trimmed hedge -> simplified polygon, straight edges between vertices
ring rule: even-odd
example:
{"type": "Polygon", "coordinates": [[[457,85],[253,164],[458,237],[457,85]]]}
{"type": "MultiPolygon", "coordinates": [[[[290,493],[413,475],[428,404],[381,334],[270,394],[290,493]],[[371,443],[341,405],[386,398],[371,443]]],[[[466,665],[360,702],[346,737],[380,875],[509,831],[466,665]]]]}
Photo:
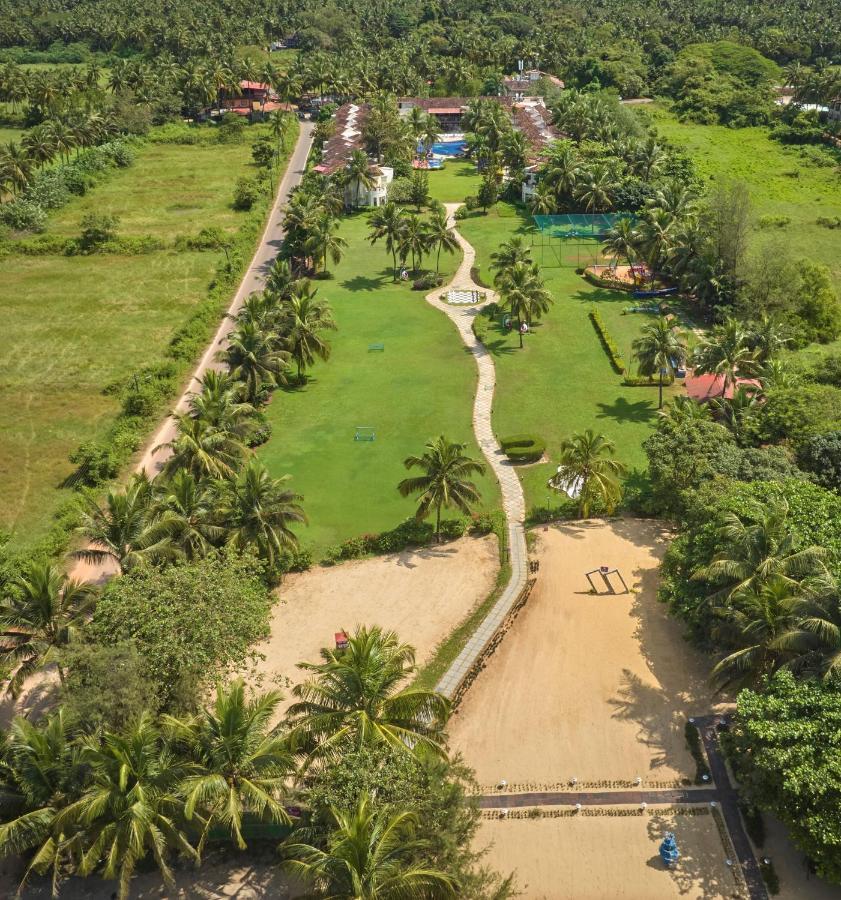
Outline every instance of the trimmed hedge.
{"type": "MultiPolygon", "coordinates": [[[[637,376],[625,374],[622,383],[626,386],[644,386],[649,387],[659,385],[659,377],[649,376],[637,376]]],[[[668,375],[664,377],[663,385],[668,386],[674,383],[674,376],[668,375]]]]}
{"type": "Polygon", "coordinates": [[[625,362],[617,345],[610,335],[604,322],[599,312],[594,309],[590,309],[589,316],[592,322],[614,369],[620,374],[624,374],[626,370],[625,362]]]}
{"type": "Polygon", "coordinates": [[[696,726],[692,723],[687,721],[685,724],[685,738],[687,746],[696,764],[696,771],[694,782],[697,785],[707,784],[711,775],[704,753],[700,735],[696,726]],[[707,776],[706,781],[704,776],[707,776]]]}
{"type": "Polygon", "coordinates": [[[500,439],[500,445],[511,463],[526,463],[539,461],[546,449],[545,441],[536,435],[528,434],[519,434],[500,439]]]}

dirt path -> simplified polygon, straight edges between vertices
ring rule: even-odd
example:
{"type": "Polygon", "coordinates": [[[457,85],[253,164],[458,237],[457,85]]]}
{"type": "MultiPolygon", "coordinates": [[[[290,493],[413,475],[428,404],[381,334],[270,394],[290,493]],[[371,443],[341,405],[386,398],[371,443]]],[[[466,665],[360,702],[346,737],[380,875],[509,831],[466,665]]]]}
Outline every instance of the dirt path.
{"type": "Polygon", "coordinates": [[[492,407],[495,385],[495,369],[492,357],[473,332],[472,323],[480,308],[496,298],[494,292],[483,289],[473,281],[471,271],[475,263],[475,249],[455,228],[454,213],[462,204],[449,202],[446,206],[450,226],[463,252],[462,261],[450,284],[427,295],[426,300],[449,317],[473,355],[479,371],[474,403],[473,426],[477,441],[500,485],[508,537],[506,549],[511,566],[511,576],[508,584],[489,613],[436,686],[437,691],[451,697],[503,620],[525,585],[527,577],[527,552],[523,523],[525,516],[525,499],[516,471],[508,462],[497,442],[492,427],[492,407]],[[484,303],[468,307],[450,305],[439,298],[451,289],[483,291],[487,295],[484,303]]]}

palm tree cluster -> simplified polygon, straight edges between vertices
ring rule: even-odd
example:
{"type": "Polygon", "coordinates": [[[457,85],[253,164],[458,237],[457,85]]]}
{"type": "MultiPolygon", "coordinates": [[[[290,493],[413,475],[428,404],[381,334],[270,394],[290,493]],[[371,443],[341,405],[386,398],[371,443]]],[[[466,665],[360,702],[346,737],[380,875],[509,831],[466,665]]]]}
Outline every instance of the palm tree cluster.
{"type": "Polygon", "coordinates": [[[492,267],[495,271],[494,284],[498,289],[502,307],[508,311],[516,321],[520,349],[523,347],[523,325],[530,327],[548,311],[553,302],[552,296],[546,288],[538,264],[532,260],[529,248],[521,237],[513,237],[491,255],[492,267]]]}
{"type": "Polygon", "coordinates": [[[459,246],[444,209],[439,206],[433,209],[429,217],[423,220],[420,215],[408,211],[391,201],[373,211],[370,218],[370,240],[373,245],[382,239],[393,260],[393,279],[397,279],[398,271],[410,258],[412,271],[418,271],[426,254],[436,253],[436,274],[440,269],[440,256],[442,251],[452,254],[456,252],[459,246]]]}
{"type": "Polygon", "coordinates": [[[250,450],[261,428],[257,407],[266,401],[270,389],[286,380],[288,360],[295,360],[300,379],[316,356],[329,357],[329,347],[321,336],[322,329],[333,326],[328,306],[315,298],[309,283],[289,280],[287,301],[268,291],[250,296],[241,309],[222,357],[229,371],[208,370],[190,401],[187,412],[175,414],[176,432],[173,439],[160,447],[169,453],[161,475],[152,483],[143,475],[135,476],[123,492],[109,491],[102,502],[88,498],[80,530],[92,545],[78,554],[97,562],[110,557],[124,573],[138,565],[200,558],[218,546],[251,547],[273,567],[283,552],[297,548],[297,539],[290,526],[305,521],[298,495],[284,487],[288,476],[276,480],[250,450]]]}
{"type": "Polygon", "coordinates": [[[8,62],[0,68],[0,98],[10,104],[13,110],[18,104],[28,104],[29,115],[39,123],[26,130],[19,141],[10,141],[0,147],[0,201],[4,192],[17,196],[24,191],[36,173],[57,159],[66,163],[72,152],[103,143],[118,133],[119,129],[113,113],[104,108],[101,89],[97,86],[102,71],[95,65],[85,70],[75,70],[65,76],[46,72],[30,73],[8,62]]]}
{"type": "Polygon", "coordinates": [[[837,678],[841,673],[841,587],[826,568],[827,552],[819,546],[805,546],[797,541],[788,522],[788,504],[782,499],[763,505],[755,503],[743,514],[727,513],[722,518],[717,536],[718,550],[707,565],[701,566],[693,574],[693,579],[709,586],[707,604],[719,623],[714,634],[717,643],[725,648],[725,654],[712,671],[712,680],[719,686],[754,684],[782,667],[805,677],[837,678]]]}
{"type": "Polygon", "coordinates": [[[26,856],[23,885],[35,874],[50,875],[55,895],[66,877],[98,875],[117,880],[119,900],[129,897],[132,874],[144,859],[151,858],[169,887],[173,881],[172,861],[176,856],[200,864],[210,838],[222,833],[239,849],[245,848],[253,825],[289,826],[292,834],[280,847],[284,866],[316,888],[323,897],[455,897],[455,882],[431,864],[427,843],[416,836],[417,820],[410,809],[375,809],[371,798],[361,794],[356,810],[333,812],[335,824],[323,843],[314,843],[304,815],[294,830],[293,819],[307,803],[306,775],[351,749],[382,744],[419,759],[431,754],[446,760],[444,729],[450,709],[441,695],[405,685],[415,670],[413,648],[401,643],[396,634],[374,627],[351,634],[346,651],[322,651],[322,663],[300,665],[310,676],[293,690],[296,701],[282,720],[279,715],[281,696],[276,690],[251,696],[241,680],[218,686],[214,702],[194,715],[152,717],[146,712],[122,731],[85,728],[85,723],[68,721],[61,709],[36,724],[17,717],[0,742],[0,781],[4,797],[0,822],[0,853],[26,856]]]}
{"type": "Polygon", "coordinates": [[[632,266],[638,262],[645,262],[650,272],[662,276],[696,299],[707,311],[732,303],[740,282],[740,273],[735,263],[719,245],[718,236],[712,231],[710,211],[701,201],[696,189],[676,179],[664,182],[646,201],[635,222],[629,219],[619,219],[606,237],[605,247],[617,262],[622,258],[632,266]]]}
{"type": "MultiPolygon", "coordinates": [[[[294,190],[286,209],[284,222],[285,232],[280,258],[287,261],[296,275],[324,273],[329,274],[329,262],[337,263],[342,259],[347,243],[338,233],[339,218],[344,207],[344,185],[340,179],[326,177],[311,173],[305,177],[300,186],[294,190]]],[[[365,156],[364,177],[368,178],[368,162],[365,156]]]]}

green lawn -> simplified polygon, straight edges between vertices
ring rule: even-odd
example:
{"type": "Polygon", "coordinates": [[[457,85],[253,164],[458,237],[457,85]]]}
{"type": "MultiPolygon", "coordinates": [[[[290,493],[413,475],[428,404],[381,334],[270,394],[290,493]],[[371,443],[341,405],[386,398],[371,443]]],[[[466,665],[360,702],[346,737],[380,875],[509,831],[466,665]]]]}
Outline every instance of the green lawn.
{"type": "Polygon", "coordinates": [[[753,237],[754,246],[766,241],[775,241],[798,256],[807,257],[830,266],[837,287],[841,289],[841,261],[839,232],[817,225],[816,218],[841,216],[841,181],[834,166],[819,166],[801,155],[801,148],[785,146],[770,138],[766,128],[734,129],[722,126],[708,126],[680,122],[663,108],[648,108],[659,134],[690,153],[704,179],[733,178],[745,182],[750,190],[756,219],[769,215],[788,216],[792,221],[783,229],[755,229],[753,237]]]}
{"type": "MultiPolygon", "coordinates": [[[[303,389],[277,392],[268,410],[274,436],[260,452],[275,475],[292,474],[291,486],[302,494],[311,525],[302,531],[302,543],[320,553],[329,546],[356,535],[388,529],[414,513],[414,502],[399,496],[395,486],[407,474],[402,464],[407,455],[421,452],[425,441],[439,434],[468,444],[471,456],[482,458],[472,432],[472,405],[477,375],[475,364],[451,322],[408,285],[391,283],[391,259],[381,244],[369,245],[366,212],[343,219],[341,231],[349,246],[332,279],[319,282],[319,293],[332,305],[338,329],[331,337],[333,349],[329,362],[317,365],[309,383],[303,389]],[[374,427],[377,436],[374,442],[354,442],[357,425],[374,427]],[[384,352],[368,351],[369,344],[382,342],[384,352]]],[[[486,509],[499,505],[496,482],[487,475],[479,481],[486,509]]],[[[442,256],[442,272],[453,273],[459,260],[453,256],[442,256]]]]}
{"type": "Polygon", "coordinates": [[[467,160],[447,160],[441,170],[429,170],[429,188],[431,197],[442,202],[461,202],[470,194],[475,194],[482,181],[476,173],[475,163],[467,160]]]}
{"type": "MultiPolygon", "coordinates": [[[[99,255],[84,257],[10,255],[0,265],[0,294],[4,299],[4,337],[0,357],[0,529],[12,530],[16,545],[28,545],[43,535],[49,526],[51,515],[68,493],[58,487],[73,468],[67,457],[81,442],[102,437],[118,408],[115,398],[103,394],[104,387],[142,367],[160,362],[171,336],[205,295],[219,259],[218,253],[175,252],[168,250],[141,256],[99,255]]],[[[84,211],[115,211],[122,217],[121,233],[128,235],[151,233],[167,239],[179,232],[193,233],[207,223],[233,230],[242,216],[230,207],[235,178],[252,172],[249,141],[216,147],[147,144],[140,148],[135,166],[110,174],[84,197],[75,199],[48,221],[47,233],[75,234],[84,211]]]]}
{"type": "MultiPolygon", "coordinates": [[[[550,462],[519,468],[528,506],[545,505],[550,494],[545,485],[556,464],[560,440],[588,427],[604,433],[616,443],[618,459],[632,469],[644,469],[645,457],[641,444],[650,432],[657,415],[657,388],[623,386],[619,375],[614,372],[587,313],[597,307],[619,347],[629,362],[631,343],[649,317],[642,314],[622,315],[621,309],[631,303],[629,294],[596,288],[577,275],[574,268],[551,265],[548,253],[542,273],[555,302],[548,314],[525,339],[525,347],[520,351],[517,336],[497,326],[495,338],[488,342],[497,370],[497,390],[494,403],[494,428],[498,437],[520,432],[534,432],[546,440],[550,462]]],[[[489,279],[490,254],[512,235],[530,232],[531,219],[509,204],[500,204],[486,216],[477,215],[460,222],[460,230],[477,250],[477,259],[489,279]]]]}
{"type": "Polygon", "coordinates": [[[12,142],[19,142],[21,137],[24,134],[23,129],[8,127],[0,127],[0,145],[12,142]]]}

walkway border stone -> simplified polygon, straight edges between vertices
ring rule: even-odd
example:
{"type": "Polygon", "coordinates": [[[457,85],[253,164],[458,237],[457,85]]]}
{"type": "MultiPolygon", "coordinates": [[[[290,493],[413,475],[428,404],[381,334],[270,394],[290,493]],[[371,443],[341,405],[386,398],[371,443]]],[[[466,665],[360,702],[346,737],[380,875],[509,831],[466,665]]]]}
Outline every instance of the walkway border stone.
{"type": "Polygon", "coordinates": [[[445,203],[449,223],[463,253],[463,259],[450,284],[427,294],[427,301],[450,318],[475,359],[478,371],[473,413],[473,428],[478,443],[500,485],[503,509],[506,519],[507,545],[505,549],[511,566],[511,576],[497,601],[436,686],[436,691],[451,699],[459,699],[463,692],[461,688],[484,656],[486,650],[527,588],[528,576],[527,550],[524,530],[525,502],[523,491],[515,470],[508,462],[494,435],[491,418],[495,383],[495,369],[491,353],[475,336],[472,326],[479,309],[496,298],[495,293],[476,284],[471,273],[475,260],[475,249],[455,228],[454,213],[463,204],[445,203]],[[486,293],[486,300],[468,307],[451,305],[439,298],[450,290],[472,290],[486,293]]]}

